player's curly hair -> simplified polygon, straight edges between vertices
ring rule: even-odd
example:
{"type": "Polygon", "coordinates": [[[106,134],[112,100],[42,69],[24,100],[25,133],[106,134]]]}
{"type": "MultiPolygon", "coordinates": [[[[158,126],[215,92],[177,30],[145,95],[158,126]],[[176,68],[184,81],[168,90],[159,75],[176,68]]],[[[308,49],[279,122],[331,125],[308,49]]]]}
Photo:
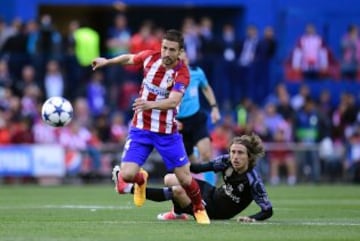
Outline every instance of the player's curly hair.
{"type": "Polygon", "coordinates": [[[170,29],[166,31],[163,37],[163,39],[165,39],[171,41],[178,42],[179,44],[179,48],[182,49],[184,48],[184,41],[183,34],[179,31],[174,29],[170,29]]]}
{"type": "Polygon", "coordinates": [[[249,160],[249,169],[251,169],[255,167],[257,160],[265,155],[265,148],[262,141],[260,137],[254,133],[250,133],[252,134],[246,134],[241,136],[237,136],[232,139],[230,143],[229,148],[230,150],[231,145],[236,144],[240,144],[244,145],[247,149],[249,160]]]}

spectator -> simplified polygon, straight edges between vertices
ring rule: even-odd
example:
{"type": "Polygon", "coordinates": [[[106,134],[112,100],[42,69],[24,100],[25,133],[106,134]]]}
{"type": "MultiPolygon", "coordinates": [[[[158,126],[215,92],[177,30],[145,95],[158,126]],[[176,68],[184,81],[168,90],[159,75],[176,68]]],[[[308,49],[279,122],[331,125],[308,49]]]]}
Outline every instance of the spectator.
{"type": "Polygon", "coordinates": [[[44,80],[45,94],[46,98],[49,98],[55,96],[63,96],[64,94],[65,85],[65,81],[59,65],[59,62],[55,60],[51,60],[47,63],[46,68],[45,78],[44,80]]]}
{"type": "Polygon", "coordinates": [[[293,151],[288,149],[287,144],[289,143],[293,143],[292,132],[292,126],[288,122],[284,121],[278,125],[274,134],[273,135],[273,142],[277,144],[276,148],[268,151],[269,156],[270,172],[270,182],[272,185],[276,185],[280,183],[280,171],[281,167],[285,167],[286,174],[287,178],[287,185],[295,185],[297,178],[297,165],[295,157],[293,151]]]}
{"type": "Polygon", "coordinates": [[[101,71],[97,71],[93,73],[92,73],[91,77],[88,84],[87,83],[87,88],[86,92],[87,100],[91,116],[93,117],[97,117],[107,112],[108,111],[106,105],[107,100],[106,99],[106,89],[103,82],[104,82],[104,76],[102,72],[101,71]]]}
{"type": "Polygon", "coordinates": [[[117,144],[124,145],[128,134],[128,126],[125,122],[125,118],[122,112],[117,112],[112,115],[110,125],[110,141],[117,144]]]}
{"type": "Polygon", "coordinates": [[[25,29],[27,37],[27,52],[29,55],[31,64],[35,64],[36,63],[35,60],[38,53],[37,54],[38,49],[37,48],[37,44],[39,36],[39,25],[37,21],[30,19],[26,24],[25,29]]]}
{"type": "Polygon", "coordinates": [[[299,89],[297,94],[296,94],[292,97],[290,101],[291,103],[292,108],[296,111],[300,110],[303,106],[305,102],[306,99],[310,97],[310,88],[308,85],[304,84],[302,84],[299,89]]]}
{"type": "Polygon", "coordinates": [[[34,142],[38,144],[56,144],[58,141],[58,132],[56,128],[49,125],[44,122],[41,118],[36,118],[34,124],[32,127],[32,131],[34,138],[34,142]]]}
{"type": "Polygon", "coordinates": [[[51,15],[45,14],[41,16],[39,29],[37,41],[36,46],[37,54],[35,60],[36,71],[40,79],[44,78],[45,71],[47,62],[52,59],[60,60],[62,53],[62,37],[53,24],[51,15]]]}
{"type": "Polygon", "coordinates": [[[72,84],[68,87],[77,94],[75,95],[82,95],[84,90],[83,87],[88,79],[90,78],[91,72],[91,68],[88,67],[92,64],[92,59],[100,55],[100,36],[98,32],[92,28],[83,24],[74,31],[75,47],[75,55],[78,62],[80,66],[80,80],[78,83],[70,82],[72,84]]]}
{"type": "Polygon", "coordinates": [[[129,51],[129,43],[131,36],[130,30],[128,28],[127,22],[127,18],[125,15],[121,14],[117,14],[114,19],[114,25],[108,30],[108,34],[106,42],[107,51],[107,55],[110,57],[114,57],[121,54],[128,53],[129,51]]]}
{"type": "Polygon", "coordinates": [[[83,126],[87,127],[91,126],[93,121],[91,117],[90,112],[89,106],[87,101],[86,98],[82,97],[78,97],[78,98],[74,100],[73,104],[74,110],[74,116],[77,122],[79,122],[81,126],[83,126]]]}
{"type": "Polygon", "coordinates": [[[21,118],[17,120],[12,131],[11,136],[11,143],[14,144],[33,144],[34,142],[34,138],[33,134],[31,130],[32,129],[33,121],[31,117],[29,116],[21,116],[21,118]]]}
{"type": "Polygon", "coordinates": [[[269,93],[269,94],[266,98],[264,102],[265,105],[270,102],[275,104],[278,105],[280,101],[280,96],[285,95],[289,95],[286,85],[282,82],[280,82],[276,84],[273,91],[269,93]]]}
{"type": "Polygon", "coordinates": [[[274,105],[276,105],[276,111],[281,115],[283,119],[287,121],[292,125],[293,122],[295,118],[295,111],[291,105],[289,93],[286,91],[280,91],[278,97],[278,103],[274,105]]]}
{"type": "Polygon", "coordinates": [[[22,115],[29,117],[30,117],[34,120],[38,115],[38,104],[41,99],[42,95],[40,88],[36,85],[31,84],[25,87],[23,95],[21,98],[21,111],[22,115]]]}
{"type": "Polygon", "coordinates": [[[256,50],[254,60],[254,80],[256,80],[256,84],[257,86],[253,85],[254,91],[253,89],[254,95],[254,102],[257,104],[262,104],[266,97],[267,93],[269,93],[271,88],[271,68],[272,60],[276,54],[277,46],[277,41],[275,38],[274,31],[272,27],[269,26],[265,28],[263,36],[259,41],[256,50]],[[261,85],[261,89],[256,87],[261,85]]]}
{"type": "Polygon", "coordinates": [[[76,30],[80,28],[80,24],[78,20],[71,20],[69,23],[67,32],[63,38],[64,62],[64,77],[68,83],[72,82],[71,89],[69,85],[64,91],[66,95],[70,100],[74,100],[79,94],[80,89],[79,85],[82,83],[83,79],[83,72],[77,57],[75,53],[76,46],[76,42],[75,35],[76,30]]]}
{"type": "Polygon", "coordinates": [[[89,155],[91,160],[91,164],[90,170],[91,174],[98,175],[100,174],[101,162],[101,158],[100,153],[96,144],[98,143],[89,129],[83,126],[75,120],[72,120],[68,126],[61,129],[59,136],[59,143],[68,151],[78,152],[89,155]]]}
{"type": "MultiPolygon", "coordinates": [[[[109,28],[108,31],[106,40],[107,56],[111,58],[121,54],[128,53],[130,45],[131,33],[127,23],[127,17],[123,14],[117,14],[114,19],[114,25],[109,28]]],[[[108,84],[117,88],[128,78],[128,75],[126,67],[120,66],[109,66],[108,69],[109,82],[108,84]]],[[[116,98],[114,96],[114,101],[116,98]]]]}
{"type": "Polygon", "coordinates": [[[130,40],[130,47],[129,52],[132,53],[138,53],[143,50],[152,50],[159,51],[161,47],[161,41],[155,37],[153,32],[154,28],[154,27],[153,23],[149,20],[145,20],[140,27],[139,31],[132,36],[130,40]]]}
{"type": "Polygon", "coordinates": [[[325,74],[328,70],[329,64],[329,58],[327,50],[322,37],[317,33],[314,25],[309,23],[306,27],[305,33],[301,36],[294,50],[292,58],[292,68],[302,73],[306,79],[311,79],[318,78],[325,74]]]}
{"type": "Polygon", "coordinates": [[[186,47],[185,51],[190,63],[198,63],[198,62],[200,58],[200,38],[199,34],[198,27],[195,21],[192,17],[187,17],[183,20],[182,27],[182,32],[184,36],[185,46],[186,47]]]}
{"type": "Polygon", "coordinates": [[[238,75],[240,79],[237,85],[232,86],[233,91],[236,91],[234,95],[238,96],[238,100],[245,98],[250,98],[253,102],[255,97],[254,91],[257,87],[255,86],[256,82],[254,78],[254,63],[256,51],[259,41],[258,34],[258,30],[255,26],[251,25],[247,27],[246,38],[241,41],[240,52],[238,61],[239,67],[239,71],[240,71],[238,75]]]}
{"type": "Polygon", "coordinates": [[[200,43],[199,56],[199,60],[198,64],[204,71],[207,75],[209,80],[209,82],[211,85],[214,81],[213,76],[214,76],[214,72],[215,62],[218,60],[216,54],[216,40],[213,31],[213,22],[211,18],[209,17],[203,17],[200,19],[199,30],[199,37],[200,43]]]}
{"type": "Polygon", "coordinates": [[[236,36],[235,29],[232,24],[225,24],[222,28],[222,33],[220,37],[217,41],[218,43],[218,49],[217,58],[219,58],[219,62],[213,67],[219,71],[218,77],[219,76],[223,77],[220,79],[214,79],[213,83],[213,87],[217,90],[216,92],[219,102],[219,106],[223,108],[223,105],[229,104],[232,106],[239,102],[237,90],[235,92],[235,86],[239,85],[240,81],[236,71],[237,67],[236,61],[239,50],[239,42],[236,36]]]}
{"type": "Polygon", "coordinates": [[[351,182],[359,184],[360,182],[360,151],[359,153],[360,147],[360,129],[358,128],[354,130],[349,139],[349,143],[346,150],[346,159],[344,163],[344,168],[346,172],[347,177],[351,182]]]}
{"type": "Polygon", "coordinates": [[[29,56],[27,52],[27,37],[25,27],[20,19],[14,19],[12,26],[15,33],[9,37],[4,44],[2,50],[6,57],[8,62],[9,71],[12,76],[17,79],[20,78],[21,69],[26,65],[29,64],[29,56]]]}
{"type": "Polygon", "coordinates": [[[0,56],[4,55],[2,49],[4,44],[7,40],[8,38],[14,34],[14,30],[10,27],[8,26],[6,22],[3,18],[4,17],[0,16],[0,56]]]}
{"type": "Polygon", "coordinates": [[[319,112],[315,102],[312,98],[307,98],[302,109],[296,112],[294,127],[294,134],[295,140],[305,147],[305,149],[299,151],[298,155],[298,159],[301,160],[300,166],[305,178],[310,178],[310,180],[316,182],[320,181],[320,176],[321,172],[320,167],[320,162],[317,149],[314,149],[322,139],[326,136],[324,133],[324,122],[323,118],[319,112]]]}
{"type": "Polygon", "coordinates": [[[36,72],[33,66],[29,65],[26,65],[22,68],[21,73],[21,78],[14,82],[12,88],[13,91],[16,96],[22,96],[24,91],[27,86],[34,85],[38,86],[41,90],[41,88],[39,84],[40,81],[37,81],[36,76],[36,72]]]}
{"type": "Polygon", "coordinates": [[[104,143],[109,143],[111,139],[111,127],[109,123],[109,117],[107,112],[105,112],[95,117],[93,117],[94,121],[94,124],[92,130],[93,135],[101,144],[102,145],[104,143]]]}
{"type": "Polygon", "coordinates": [[[263,110],[257,110],[259,111],[255,111],[251,116],[246,127],[245,133],[246,132],[250,132],[248,133],[254,132],[261,137],[262,140],[267,142],[272,141],[272,134],[268,126],[266,125],[265,120],[266,120],[265,113],[263,110]]]}
{"type": "MultiPolygon", "coordinates": [[[[150,50],[159,51],[161,48],[161,41],[154,36],[153,31],[154,26],[152,22],[153,21],[147,20],[141,24],[140,29],[136,33],[132,35],[130,41],[129,52],[134,54],[140,52],[144,50],[150,50]]],[[[141,66],[135,65],[128,65],[130,66],[125,66],[125,67],[128,72],[128,77],[131,81],[135,81],[137,83],[141,83],[142,77],[139,71],[141,68],[141,66]]]]}
{"type": "Polygon", "coordinates": [[[0,145],[4,145],[11,144],[11,133],[9,129],[9,124],[5,116],[5,111],[1,105],[0,107],[0,145]]]}
{"type": "Polygon", "coordinates": [[[276,105],[272,103],[268,103],[264,108],[264,114],[265,112],[264,119],[264,123],[266,127],[270,132],[271,136],[273,137],[277,131],[278,127],[284,122],[284,117],[283,119],[282,115],[277,112],[277,107],[276,105]]]}
{"type": "Polygon", "coordinates": [[[233,136],[233,127],[235,123],[232,119],[232,115],[225,115],[223,118],[223,123],[217,125],[214,129],[210,134],[211,139],[212,141],[211,143],[214,150],[214,155],[219,155],[227,153],[227,148],[230,141],[233,136]]]}
{"type": "Polygon", "coordinates": [[[40,103],[37,103],[37,107],[38,111],[36,116],[32,119],[35,121],[33,122],[32,131],[34,138],[34,142],[37,144],[54,144],[58,143],[58,138],[59,132],[61,128],[56,128],[49,125],[45,122],[42,120],[41,115],[42,102],[38,102],[40,103]]]}
{"type": "Polygon", "coordinates": [[[319,101],[319,110],[321,111],[324,116],[332,116],[332,114],[334,110],[332,101],[333,99],[333,97],[328,89],[322,89],[320,93],[318,103],[319,101]]]}
{"type": "Polygon", "coordinates": [[[350,25],[347,30],[347,33],[342,37],[341,42],[341,74],[343,78],[350,79],[355,79],[359,70],[358,67],[360,63],[360,39],[358,33],[358,29],[356,25],[350,25]]]}
{"type": "Polygon", "coordinates": [[[8,68],[8,64],[6,60],[2,59],[0,59],[0,88],[7,87],[11,87],[14,83],[12,82],[14,82],[8,68]]]}

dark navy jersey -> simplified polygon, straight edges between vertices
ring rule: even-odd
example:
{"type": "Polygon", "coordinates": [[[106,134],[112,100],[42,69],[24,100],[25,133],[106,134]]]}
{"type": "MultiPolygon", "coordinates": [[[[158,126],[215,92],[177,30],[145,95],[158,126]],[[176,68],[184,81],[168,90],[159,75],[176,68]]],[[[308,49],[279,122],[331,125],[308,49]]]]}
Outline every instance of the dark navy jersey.
{"type": "Polygon", "coordinates": [[[253,169],[241,174],[236,172],[233,168],[229,159],[229,155],[223,155],[210,162],[205,164],[191,164],[191,171],[197,173],[207,171],[222,172],[223,183],[220,187],[214,188],[210,193],[202,195],[207,205],[207,209],[209,216],[213,219],[228,219],[233,217],[245,209],[253,200],[261,208],[260,212],[249,217],[254,218],[257,220],[263,220],[272,216],[272,205],[269,199],[262,180],[254,168],[253,169]]]}

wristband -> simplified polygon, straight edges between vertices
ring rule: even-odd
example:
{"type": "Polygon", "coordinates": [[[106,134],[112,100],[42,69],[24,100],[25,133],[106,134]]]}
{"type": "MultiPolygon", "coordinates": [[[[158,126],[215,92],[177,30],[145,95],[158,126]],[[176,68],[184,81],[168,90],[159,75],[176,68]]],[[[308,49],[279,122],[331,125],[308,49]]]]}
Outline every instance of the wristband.
{"type": "Polygon", "coordinates": [[[211,108],[217,107],[217,106],[216,102],[215,104],[210,105],[211,108]]]}

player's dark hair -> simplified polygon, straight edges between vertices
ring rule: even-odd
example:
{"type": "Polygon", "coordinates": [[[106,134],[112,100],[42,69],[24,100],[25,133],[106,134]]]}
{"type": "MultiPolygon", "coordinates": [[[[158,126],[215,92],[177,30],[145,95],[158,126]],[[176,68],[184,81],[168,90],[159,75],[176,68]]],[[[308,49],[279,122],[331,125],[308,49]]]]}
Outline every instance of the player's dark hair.
{"type": "Polygon", "coordinates": [[[180,31],[173,29],[169,29],[171,30],[167,30],[163,36],[163,39],[170,40],[168,41],[178,42],[179,44],[179,48],[182,49],[184,48],[184,39],[182,33],[180,31]]]}
{"type": "Polygon", "coordinates": [[[241,144],[245,146],[246,147],[249,159],[249,169],[251,169],[255,167],[257,160],[265,155],[265,148],[261,139],[258,135],[257,135],[253,133],[251,134],[234,137],[230,143],[229,148],[234,144],[241,144]]]}

